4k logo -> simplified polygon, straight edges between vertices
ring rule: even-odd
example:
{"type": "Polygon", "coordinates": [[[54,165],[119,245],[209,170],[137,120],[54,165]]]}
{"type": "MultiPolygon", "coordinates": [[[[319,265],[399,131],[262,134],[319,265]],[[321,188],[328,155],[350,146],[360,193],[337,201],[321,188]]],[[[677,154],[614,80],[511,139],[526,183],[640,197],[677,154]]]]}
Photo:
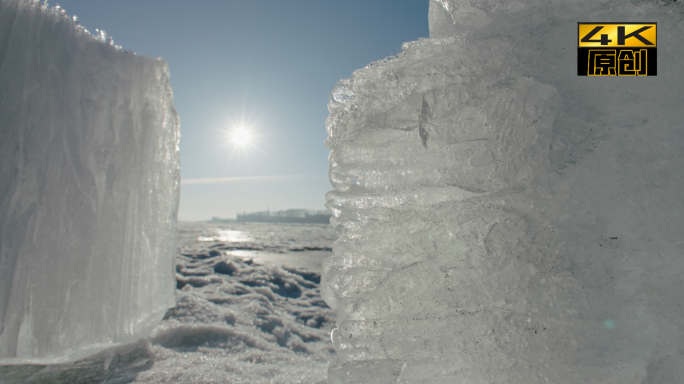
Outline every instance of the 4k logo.
{"type": "Polygon", "coordinates": [[[633,23],[629,22],[621,23],[579,23],[578,24],[578,76],[657,76],[657,23],[633,23]]]}

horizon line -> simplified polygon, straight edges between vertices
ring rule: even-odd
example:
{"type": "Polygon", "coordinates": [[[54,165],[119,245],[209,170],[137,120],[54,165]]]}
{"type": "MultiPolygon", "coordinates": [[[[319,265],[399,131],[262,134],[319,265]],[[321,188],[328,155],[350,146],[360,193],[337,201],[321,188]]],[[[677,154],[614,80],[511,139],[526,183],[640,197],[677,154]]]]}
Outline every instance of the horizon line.
{"type": "Polygon", "coordinates": [[[270,180],[289,179],[305,177],[310,176],[323,176],[325,175],[309,174],[300,174],[298,175],[277,175],[255,176],[226,177],[212,178],[203,178],[185,179],[181,179],[181,185],[209,184],[218,183],[225,183],[245,181],[257,181],[270,180]]]}

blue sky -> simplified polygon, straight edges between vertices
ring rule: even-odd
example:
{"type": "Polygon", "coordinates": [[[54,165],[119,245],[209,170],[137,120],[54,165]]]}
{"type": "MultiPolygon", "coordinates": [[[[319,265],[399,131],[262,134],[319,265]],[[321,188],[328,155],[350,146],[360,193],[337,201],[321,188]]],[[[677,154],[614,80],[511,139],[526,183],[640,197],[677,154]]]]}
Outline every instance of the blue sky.
{"type": "Polygon", "coordinates": [[[181,198],[179,221],[209,220],[213,215],[231,219],[239,212],[296,208],[324,209],[325,193],[332,189],[327,177],[329,149],[324,145],[328,94],[339,80],[350,76],[353,70],[400,51],[403,42],[429,36],[427,15],[429,0],[199,0],[189,1],[133,0],[63,0],[50,5],[60,4],[69,14],[78,16],[79,22],[92,32],[97,28],[105,30],[125,49],[153,57],[163,57],[169,62],[176,107],[181,119],[181,198]],[[232,145],[228,132],[240,123],[251,127],[252,143],[244,147],[232,145]]]}

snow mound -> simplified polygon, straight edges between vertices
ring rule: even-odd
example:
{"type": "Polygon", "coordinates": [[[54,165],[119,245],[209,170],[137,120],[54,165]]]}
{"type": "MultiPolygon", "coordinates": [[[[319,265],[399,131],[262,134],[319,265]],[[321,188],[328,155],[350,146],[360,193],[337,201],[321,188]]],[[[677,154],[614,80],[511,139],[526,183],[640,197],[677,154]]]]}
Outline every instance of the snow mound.
{"type": "Polygon", "coordinates": [[[303,247],[315,245],[330,246],[324,239],[332,236],[330,225],[264,225],[235,224],[228,229],[200,223],[179,223],[179,234],[181,243],[176,256],[177,302],[149,337],[136,344],[108,349],[82,360],[72,363],[53,365],[21,365],[0,367],[0,383],[42,384],[139,383],[248,383],[263,384],[278,383],[325,384],[328,361],[335,353],[330,337],[335,319],[334,313],[322,300],[319,289],[320,272],[291,265],[275,266],[259,264],[251,259],[235,256],[231,250],[212,251],[214,245],[237,247],[247,239],[264,239],[263,243],[250,242],[250,246],[272,246],[276,244],[303,247]],[[221,242],[209,242],[199,239],[223,235],[221,242]],[[225,239],[227,230],[231,231],[233,242],[225,239]]]}

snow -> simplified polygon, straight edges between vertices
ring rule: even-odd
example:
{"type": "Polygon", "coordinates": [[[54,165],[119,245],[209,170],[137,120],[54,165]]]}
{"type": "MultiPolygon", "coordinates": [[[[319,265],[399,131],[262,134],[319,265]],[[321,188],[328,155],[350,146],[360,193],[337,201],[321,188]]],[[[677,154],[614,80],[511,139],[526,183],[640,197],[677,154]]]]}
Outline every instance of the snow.
{"type": "Polygon", "coordinates": [[[338,354],[329,367],[329,383],[452,383],[640,383],[677,382],[684,364],[684,331],[680,325],[682,284],[681,231],[684,226],[682,107],[684,46],[677,40],[683,34],[682,5],[647,1],[483,1],[431,0],[430,38],[404,44],[402,52],[354,72],[331,91],[327,124],[332,191],[326,194],[338,239],[333,245],[333,256],[324,262],[321,289],[324,299],[337,313],[337,327],[331,335],[338,354]],[[577,77],[577,21],[656,21],[658,25],[658,76],[634,78],[577,77]]]}
{"type": "Polygon", "coordinates": [[[110,349],[74,363],[57,365],[29,365],[0,367],[0,382],[7,383],[196,383],[326,383],[328,361],[335,353],[330,337],[335,318],[333,311],[323,302],[318,289],[320,269],[311,268],[308,256],[317,255],[319,259],[330,255],[330,247],[335,235],[330,225],[312,224],[279,224],[251,223],[221,224],[180,222],[179,227],[179,244],[176,256],[177,303],[148,337],[135,344],[110,349]],[[284,258],[260,261],[263,254],[280,255],[284,258]],[[254,252],[250,257],[235,256],[240,251],[254,252]]]}
{"type": "Polygon", "coordinates": [[[175,302],[173,266],[180,177],[179,120],[174,108],[168,65],[163,59],[153,59],[121,50],[103,30],[96,38],[74,22],[62,9],[30,0],[0,0],[0,364],[61,363],[77,360],[114,345],[130,343],[148,335],[175,302]]]}

